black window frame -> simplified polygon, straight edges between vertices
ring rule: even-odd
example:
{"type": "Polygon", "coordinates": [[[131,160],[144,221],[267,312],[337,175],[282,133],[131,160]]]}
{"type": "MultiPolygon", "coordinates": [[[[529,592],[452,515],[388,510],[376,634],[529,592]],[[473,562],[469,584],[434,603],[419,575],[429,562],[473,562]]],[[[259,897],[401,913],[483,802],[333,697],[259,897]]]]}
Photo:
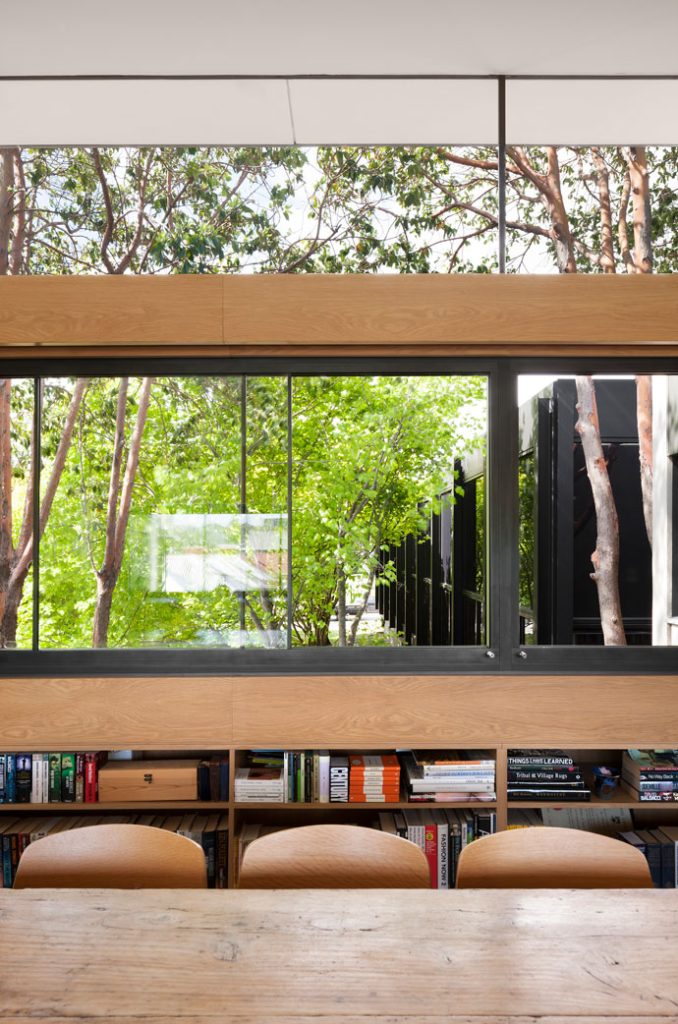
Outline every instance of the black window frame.
{"type": "MultiPolygon", "coordinates": [[[[256,649],[171,649],[6,650],[0,651],[0,677],[123,675],[374,675],[496,675],[555,674],[576,675],[661,674],[678,672],[678,648],[664,647],[623,648],[520,645],[519,638],[518,567],[518,475],[519,441],[517,379],[520,374],[625,373],[678,373],[678,360],[658,357],[469,357],[390,357],[386,355],[363,357],[239,357],[105,358],[71,359],[42,357],[11,361],[8,377],[38,380],[43,377],[64,376],[114,377],[124,375],[279,375],[304,376],[327,374],[352,375],[392,374],[435,375],[475,375],[488,377],[488,416],[486,482],[486,611],[489,645],[469,647],[326,648],[256,649]]],[[[39,429],[40,406],[34,415],[39,429]]],[[[39,543],[36,547],[39,572],[39,543]]]]}

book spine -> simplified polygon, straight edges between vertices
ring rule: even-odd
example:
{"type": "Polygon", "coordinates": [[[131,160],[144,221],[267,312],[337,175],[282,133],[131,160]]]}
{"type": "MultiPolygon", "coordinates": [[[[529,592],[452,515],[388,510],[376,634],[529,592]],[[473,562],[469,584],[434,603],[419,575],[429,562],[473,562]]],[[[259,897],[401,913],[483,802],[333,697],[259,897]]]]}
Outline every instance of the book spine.
{"type": "Polygon", "coordinates": [[[61,801],[68,803],[75,802],[75,753],[62,753],[61,758],[61,801]]]}
{"type": "Polygon", "coordinates": [[[97,802],[97,774],[96,755],[89,751],[85,756],[84,795],[84,802],[89,803],[97,802]]]}
{"type": "Polygon", "coordinates": [[[50,752],[49,755],[49,802],[61,802],[61,754],[57,752],[50,752]]]}
{"type": "Polygon", "coordinates": [[[207,875],[207,888],[216,888],[217,876],[216,860],[217,856],[217,846],[216,831],[203,831],[201,837],[201,844],[205,855],[207,875]]]}
{"type": "Polygon", "coordinates": [[[39,804],[43,802],[42,797],[42,770],[41,763],[43,755],[40,753],[34,753],[32,757],[31,776],[31,790],[30,803],[39,804]]]}
{"type": "Polygon", "coordinates": [[[32,755],[27,753],[16,754],[16,803],[30,803],[32,780],[32,755]]]}
{"type": "Polygon", "coordinates": [[[75,781],[75,801],[79,803],[84,803],[84,765],[85,761],[83,753],[77,753],[76,756],[75,781]]]}
{"type": "Polygon", "coordinates": [[[228,887],[228,831],[224,822],[220,822],[216,835],[216,888],[225,889],[228,887]]]}
{"type": "Polygon", "coordinates": [[[447,824],[438,823],[437,828],[438,848],[437,852],[438,868],[438,874],[437,887],[440,889],[449,889],[449,858],[448,853],[449,833],[447,824]]]}
{"type": "Polygon", "coordinates": [[[523,782],[584,782],[584,777],[580,772],[574,771],[516,769],[509,769],[507,775],[508,781],[523,782]]]}
{"type": "Polygon", "coordinates": [[[573,766],[574,762],[573,758],[566,756],[522,755],[508,755],[507,763],[509,768],[515,768],[527,765],[543,769],[547,769],[554,766],[573,766]]]}
{"type": "Polygon", "coordinates": [[[321,753],[319,759],[319,803],[329,803],[329,770],[330,764],[329,753],[321,753]]]}
{"type": "Polygon", "coordinates": [[[197,792],[199,801],[208,801],[216,798],[211,793],[209,773],[209,764],[206,760],[198,763],[197,772],[197,792]]]}
{"type": "Polygon", "coordinates": [[[10,802],[7,798],[7,787],[6,783],[7,773],[7,759],[9,755],[0,753],[0,803],[10,802]]]}
{"type": "Polygon", "coordinates": [[[429,823],[424,826],[424,851],[428,861],[432,888],[438,888],[438,847],[437,824],[429,823]]]}
{"type": "Polygon", "coordinates": [[[13,803],[17,802],[16,779],[16,754],[12,753],[8,753],[5,758],[5,788],[6,802],[13,803]]]}
{"type": "Polygon", "coordinates": [[[230,771],[230,764],[228,756],[221,757],[219,768],[219,782],[218,799],[223,802],[229,801],[230,771]]]}

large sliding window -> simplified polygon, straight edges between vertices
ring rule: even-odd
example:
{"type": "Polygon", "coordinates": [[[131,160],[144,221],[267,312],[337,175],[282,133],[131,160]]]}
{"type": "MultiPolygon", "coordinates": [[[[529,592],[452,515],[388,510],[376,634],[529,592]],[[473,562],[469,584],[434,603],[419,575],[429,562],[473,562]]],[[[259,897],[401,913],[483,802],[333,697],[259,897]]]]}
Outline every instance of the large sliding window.
{"type": "Polygon", "coordinates": [[[70,376],[45,364],[27,366],[2,389],[2,671],[65,669],[264,671],[566,671],[673,670],[677,592],[674,514],[678,381],[669,362],[559,362],[436,360],[232,360],[143,365],[134,377],[82,362],[70,376]]]}
{"type": "MultiPolygon", "coordinates": [[[[77,376],[46,375],[4,381],[4,420],[13,444],[2,447],[9,505],[21,509],[22,524],[2,523],[8,569],[12,550],[26,549],[24,575],[11,592],[17,612],[3,615],[3,654],[24,648],[41,655],[96,651],[113,662],[119,652],[211,651],[225,669],[233,652],[272,652],[375,648],[396,650],[486,644],[483,584],[475,593],[477,627],[461,628],[468,613],[462,593],[456,593],[452,554],[454,535],[477,484],[464,482],[462,465],[470,456],[483,461],[487,447],[487,375],[482,373],[349,372],[166,372],[159,364],[144,375],[105,374],[85,365],[77,376]],[[40,517],[40,540],[35,551],[29,546],[34,519],[40,517]],[[40,425],[35,451],[31,443],[36,423],[40,425]]],[[[473,515],[484,538],[483,508],[473,515]]]]}

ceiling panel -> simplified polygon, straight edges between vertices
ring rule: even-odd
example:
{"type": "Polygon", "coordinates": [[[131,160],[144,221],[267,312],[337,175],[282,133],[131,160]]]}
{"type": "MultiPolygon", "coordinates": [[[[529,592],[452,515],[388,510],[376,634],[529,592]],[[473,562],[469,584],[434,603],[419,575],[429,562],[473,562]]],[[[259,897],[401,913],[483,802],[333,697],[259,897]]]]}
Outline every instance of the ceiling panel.
{"type": "Polygon", "coordinates": [[[624,81],[596,80],[578,81],[508,81],[506,87],[507,117],[507,141],[511,144],[575,144],[587,145],[645,144],[668,145],[678,143],[678,81],[628,80],[624,81]]]}
{"type": "Polygon", "coordinates": [[[286,83],[282,81],[187,81],[0,81],[0,146],[27,145],[127,145],[291,144],[293,139],[286,83]]]}
{"type": "Polygon", "coordinates": [[[293,80],[289,82],[296,141],[301,144],[419,144],[453,142],[460,144],[497,144],[497,84],[491,80],[408,80],[359,80],[293,80]]]}
{"type": "Polygon", "coordinates": [[[73,75],[212,74],[248,75],[523,74],[673,74],[677,73],[678,3],[674,0],[645,0],[641,8],[632,0],[571,0],[565,5],[548,4],[541,0],[483,0],[482,4],[455,0],[345,0],[338,4],[313,0],[196,0],[188,6],[183,0],[116,0],[114,7],[85,0],[26,0],[4,4],[0,48],[0,75],[73,75]]]}

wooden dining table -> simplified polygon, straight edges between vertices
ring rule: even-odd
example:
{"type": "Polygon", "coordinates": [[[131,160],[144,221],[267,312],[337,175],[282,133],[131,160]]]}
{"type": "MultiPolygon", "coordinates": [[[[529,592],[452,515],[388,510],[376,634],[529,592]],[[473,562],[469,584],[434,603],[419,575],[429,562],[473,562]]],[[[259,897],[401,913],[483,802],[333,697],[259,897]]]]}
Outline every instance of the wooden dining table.
{"type": "Polygon", "coordinates": [[[416,1024],[565,1024],[678,1022],[678,891],[651,890],[572,891],[568,890],[322,890],[238,891],[152,890],[42,890],[0,890],[0,1021],[4,1024],[95,1024],[170,1024],[416,1024]]]}

